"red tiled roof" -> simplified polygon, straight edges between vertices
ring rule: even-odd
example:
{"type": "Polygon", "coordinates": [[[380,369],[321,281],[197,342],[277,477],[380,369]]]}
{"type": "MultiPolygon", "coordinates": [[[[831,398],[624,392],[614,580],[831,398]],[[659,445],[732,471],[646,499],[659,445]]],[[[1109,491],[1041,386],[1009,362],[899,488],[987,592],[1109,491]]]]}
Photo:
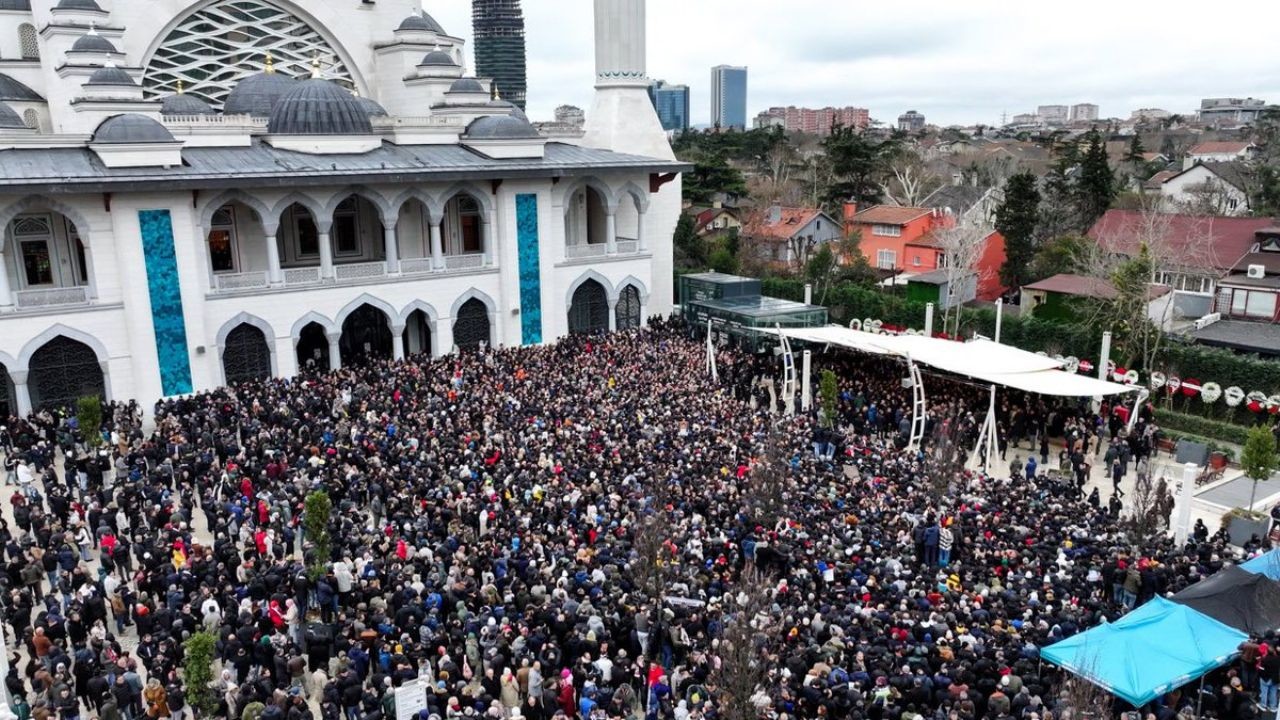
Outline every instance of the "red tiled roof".
{"type": "Polygon", "coordinates": [[[711,208],[698,213],[696,220],[696,227],[700,229],[712,221],[721,214],[727,213],[731,214],[726,208],[711,208]]]}
{"type": "Polygon", "coordinates": [[[1199,143],[1190,149],[1189,154],[1193,155],[1210,154],[1238,154],[1250,147],[1251,143],[1240,141],[1211,141],[1199,143]]]}
{"type": "Polygon", "coordinates": [[[905,225],[921,217],[931,214],[932,210],[926,208],[904,207],[879,205],[857,213],[853,216],[852,221],[856,223],[890,225],[905,225]]]}
{"type": "Polygon", "coordinates": [[[1255,233],[1274,224],[1272,218],[1244,218],[1180,215],[1176,214],[1162,215],[1151,221],[1139,210],[1108,210],[1087,234],[1105,250],[1129,256],[1136,255],[1141,242],[1157,230],[1163,235],[1161,255],[1175,259],[1179,266],[1209,270],[1226,271],[1233,267],[1242,256],[1249,252],[1255,240],[1255,233]]]}
{"type": "Polygon", "coordinates": [[[933,248],[941,249],[942,246],[939,239],[934,232],[931,231],[912,241],[905,243],[905,246],[933,248]]]}
{"type": "Polygon", "coordinates": [[[1171,170],[1164,170],[1155,174],[1143,184],[1150,189],[1158,189],[1168,180],[1181,174],[1181,171],[1171,170]]]}
{"type": "MultiPolygon", "coordinates": [[[[1069,274],[1059,274],[1024,287],[1025,290],[1030,290],[1106,300],[1115,299],[1117,292],[1112,283],[1106,279],[1069,274]]],[[[1165,286],[1151,286],[1149,293],[1150,298],[1160,297],[1171,290],[1165,286]]]]}
{"type": "Polygon", "coordinates": [[[782,207],[777,222],[770,222],[771,209],[766,209],[750,220],[743,228],[743,235],[758,238],[771,238],[781,240],[787,240],[823,212],[819,209],[813,208],[804,208],[782,207]]]}

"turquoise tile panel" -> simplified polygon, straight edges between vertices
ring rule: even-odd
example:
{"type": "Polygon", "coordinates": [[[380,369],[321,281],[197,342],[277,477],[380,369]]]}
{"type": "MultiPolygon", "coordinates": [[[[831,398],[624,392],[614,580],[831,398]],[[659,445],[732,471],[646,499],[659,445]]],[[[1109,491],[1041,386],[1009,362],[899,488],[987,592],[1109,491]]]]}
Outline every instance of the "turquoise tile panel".
{"type": "Polygon", "coordinates": [[[152,316],[163,394],[168,396],[192,393],[192,379],[176,258],[171,216],[169,210],[141,210],[139,214],[152,316]]]}
{"type": "Polygon", "coordinates": [[[520,293],[522,328],[522,343],[527,346],[542,343],[542,319],[538,211],[537,194],[519,194],[516,198],[520,293]]]}

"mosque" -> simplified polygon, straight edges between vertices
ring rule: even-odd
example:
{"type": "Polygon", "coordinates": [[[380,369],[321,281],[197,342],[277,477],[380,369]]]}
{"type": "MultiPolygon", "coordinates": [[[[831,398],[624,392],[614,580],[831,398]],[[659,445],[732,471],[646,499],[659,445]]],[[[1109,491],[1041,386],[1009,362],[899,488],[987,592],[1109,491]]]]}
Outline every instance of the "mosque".
{"type": "Polygon", "coordinates": [[[439,356],[462,348],[546,343],[570,333],[634,327],[672,308],[672,235],[679,211],[681,172],[646,93],[645,0],[595,0],[596,95],[584,129],[541,134],[489,79],[468,75],[463,43],[409,0],[0,0],[0,366],[0,415],[65,404],[89,394],[144,402],[255,378],[289,377],[308,367],[328,368],[419,353],[439,356]]]}

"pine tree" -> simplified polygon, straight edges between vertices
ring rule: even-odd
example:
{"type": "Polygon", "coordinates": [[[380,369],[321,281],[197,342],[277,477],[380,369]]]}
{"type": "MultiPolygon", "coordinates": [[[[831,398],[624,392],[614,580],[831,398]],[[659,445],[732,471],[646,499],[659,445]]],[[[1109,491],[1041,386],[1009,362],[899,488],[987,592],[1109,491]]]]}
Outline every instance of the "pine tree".
{"type": "Polygon", "coordinates": [[[1146,151],[1142,143],[1140,135],[1135,132],[1125,157],[1125,161],[1136,165],[1144,162],[1143,157],[1146,151]]]}
{"type": "Polygon", "coordinates": [[[1011,176],[1005,185],[1004,200],[997,210],[995,226],[1004,238],[1006,258],[1000,272],[1001,283],[1010,288],[1018,288],[1028,280],[1029,266],[1036,253],[1035,234],[1039,218],[1039,208],[1041,197],[1035,176],[1027,171],[1011,176]]]}
{"type": "Polygon", "coordinates": [[[1109,208],[1117,192],[1114,174],[1109,164],[1104,139],[1095,127],[1085,135],[1086,149],[1080,160],[1078,180],[1075,184],[1076,201],[1081,225],[1080,232],[1087,231],[1109,208]]]}

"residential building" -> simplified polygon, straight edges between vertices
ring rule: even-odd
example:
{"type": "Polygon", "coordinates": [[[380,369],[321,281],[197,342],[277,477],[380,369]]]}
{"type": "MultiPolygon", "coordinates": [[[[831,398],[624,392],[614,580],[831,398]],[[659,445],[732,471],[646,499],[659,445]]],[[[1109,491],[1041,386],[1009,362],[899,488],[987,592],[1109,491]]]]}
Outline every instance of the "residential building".
{"type": "Polygon", "coordinates": [[[1004,197],[1003,188],[995,186],[985,187],[965,181],[962,173],[952,184],[942,186],[925,198],[921,205],[926,208],[937,209],[954,218],[957,223],[967,222],[994,225],[996,212],[1004,197]]]}
{"type": "Polygon", "coordinates": [[[1218,127],[1230,127],[1248,124],[1255,122],[1266,107],[1265,101],[1252,98],[1208,98],[1202,100],[1198,115],[1199,121],[1206,125],[1218,127]]]}
{"type": "Polygon", "coordinates": [[[1197,342],[1224,347],[1239,351],[1260,353],[1271,356],[1280,355],[1280,227],[1271,225],[1260,228],[1255,234],[1254,242],[1247,253],[1236,262],[1228,274],[1219,281],[1215,296],[1212,316],[1199,323],[1191,335],[1197,342]]]}
{"type": "Polygon", "coordinates": [[[1185,170],[1197,163],[1204,162],[1227,162],[1250,159],[1258,148],[1250,142],[1244,141],[1211,141],[1198,143],[1190,148],[1183,160],[1185,170]]]}
{"type": "Polygon", "coordinates": [[[827,107],[818,109],[791,107],[773,107],[757,116],[756,127],[771,126],[775,124],[761,119],[763,117],[780,119],[782,127],[787,131],[822,136],[829,135],[835,126],[864,129],[870,126],[869,110],[850,106],[842,108],[827,107]]]}
{"type": "Polygon", "coordinates": [[[1085,103],[1071,105],[1070,112],[1070,121],[1075,122],[1087,122],[1099,120],[1099,106],[1095,104],[1085,103]]]}
{"type": "Polygon", "coordinates": [[[736,209],[724,207],[721,203],[716,203],[711,207],[704,207],[692,206],[684,211],[694,218],[695,231],[698,236],[705,239],[721,236],[734,230],[740,230],[743,226],[736,209]]]}
{"type": "Polygon", "coordinates": [[[753,121],[753,128],[757,129],[778,128],[785,128],[785,116],[776,115],[767,110],[761,112],[756,115],[753,121]]]}
{"type": "Polygon", "coordinates": [[[690,93],[688,85],[671,85],[662,80],[658,80],[650,85],[649,94],[664,130],[671,132],[683,132],[689,129],[690,107],[690,93]]]}
{"type": "MultiPolygon", "coordinates": [[[[1059,274],[1022,287],[1020,306],[1023,313],[1031,313],[1036,317],[1049,319],[1078,321],[1087,319],[1089,312],[1088,301],[1109,301],[1118,298],[1118,291],[1108,279],[1071,274],[1059,274]]],[[[1172,308],[1173,296],[1168,286],[1150,284],[1147,293],[1147,317],[1165,330],[1171,329],[1173,317],[1172,308]]]]}
{"type": "Polygon", "coordinates": [[[786,207],[774,205],[751,219],[741,229],[741,242],[751,249],[761,261],[792,267],[803,266],[819,247],[843,237],[844,231],[842,225],[818,208],[786,207]]]}
{"type": "Polygon", "coordinates": [[[1037,108],[1036,114],[1043,123],[1050,125],[1064,125],[1068,122],[1070,110],[1068,106],[1064,105],[1042,105],[1037,108]]]}
{"type": "Polygon", "coordinates": [[[898,130],[905,132],[919,132],[925,129],[926,123],[926,119],[924,115],[914,110],[910,110],[898,117],[898,130]]]}
{"type": "Polygon", "coordinates": [[[1015,126],[1037,126],[1042,123],[1042,119],[1039,115],[1032,113],[1021,113],[1013,115],[1010,119],[1010,125],[1015,126]]]}
{"type": "Polygon", "coordinates": [[[942,212],[928,208],[879,205],[860,210],[855,203],[846,203],[843,210],[845,230],[848,236],[859,235],[859,249],[873,268],[892,271],[921,272],[938,267],[941,248],[926,237],[935,229],[940,229],[952,221],[942,212]],[[910,253],[907,246],[923,240],[923,244],[910,253]]]}
{"type": "Polygon", "coordinates": [[[275,0],[213,0],[161,3],[150,0],[113,0],[108,11],[87,0],[64,0],[35,14],[9,3],[0,14],[0,37],[17,37],[20,25],[42,26],[39,54],[20,63],[0,44],[0,88],[27,87],[33,126],[0,101],[0,291],[0,416],[65,405],[84,395],[137,400],[144,409],[162,397],[205,391],[231,382],[293,376],[308,367],[334,368],[420,353],[439,357],[460,348],[546,344],[567,334],[641,325],[648,315],[669,313],[674,292],[671,239],[680,208],[681,171],[646,94],[643,0],[596,0],[596,99],[585,127],[575,140],[550,140],[536,131],[512,102],[492,99],[488,78],[465,77],[462,42],[419,11],[418,0],[380,0],[357,11],[342,3],[308,3],[306,16],[275,0]],[[265,59],[254,48],[274,48],[265,59]]]}
{"type": "Polygon", "coordinates": [[[501,97],[522,110],[526,108],[527,76],[525,26],[520,0],[472,0],[474,50],[476,74],[491,78],[501,97]]]}
{"type": "Polygon", "coordinates": [[[976,273],[954,273],[945,268],[927,272],[909,277],[906,284],[906,296],[909,302],[924,304],[933,303],[937,310],[943,310],[975,300],[978,296],[978,277],[976,273]]]}
{"type": "Polygon", "coordinates": [[[585,113],[580,107],[569,105],[561,105],[556,108],[554,112],[555,123],[568,126],[581,127],[585,125],[585,113]]]}
{"type": "Polygon", "coordinates": [[[1131,113],[1130,120],[1136,122],[1145,122],[1158,121],[1170,118],[1173,115],[1169,111],[1157,108],[1144,108],[1135,110],[1131,113]]]}
{"type": "Polygon", "coordinates": [[[1109,252],[1131,257],[1136,256],[1142,243],[1152,248],[1157,262],[1156,282],[1174,289],[1175,317],[1200,318],[1210,313],[1219,278],[1231,271],[1257,241],[1256,234],[1272,226],[1274,221],[1268,218],[1199,216],[1186,214],[1162,214],[1155,217],[1137,210],[1108,210],[1088,232],[1088,236],[1109,252]]]}
{"type": "Polygon", "coordinates": [[[724,130],[732,129],[745,130],[747,118],[748,68],[724,65],[720,65],[712,68],[711,83],[711,122],[713,127],[724,130]]]}
{"type": "Polygon", "coordinates": [[[1202,162],[1163,179],[1160,184],[1160,193],[1171,207],[1191,214],[1225,216],[1244,216],[1249,214],[1249,205],[1247,177],[1248,170],[1243,162],[1202,162]]]}

